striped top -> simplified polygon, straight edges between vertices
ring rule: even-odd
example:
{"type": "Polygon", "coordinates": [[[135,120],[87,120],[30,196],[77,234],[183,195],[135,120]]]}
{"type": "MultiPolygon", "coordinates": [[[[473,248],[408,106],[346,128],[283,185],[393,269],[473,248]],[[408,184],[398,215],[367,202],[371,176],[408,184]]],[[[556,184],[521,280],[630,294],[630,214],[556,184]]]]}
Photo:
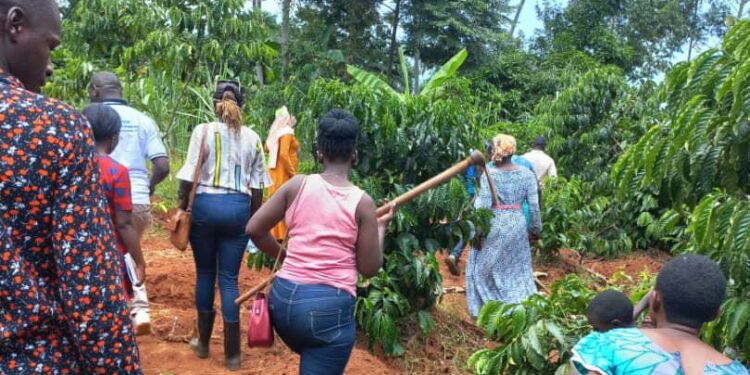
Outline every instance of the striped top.
{"type": "Polygon", "coordinates": [[[264,159],[261,139],[254,131],[247,127],[241,127],[239,134],[235,133],[224,123],[216,122],[198,125],[193,131],[185,163],[176,176],[179,180],[192,182],[199,155],[199,150],[204,132],[204,128],[208,127],[206,132],[205,151],[205,158],[202,168],[197,193],[221,194],[234,193],[250,194],[250,189],[262,189],[272,184],[267,172],[264,159]]]}

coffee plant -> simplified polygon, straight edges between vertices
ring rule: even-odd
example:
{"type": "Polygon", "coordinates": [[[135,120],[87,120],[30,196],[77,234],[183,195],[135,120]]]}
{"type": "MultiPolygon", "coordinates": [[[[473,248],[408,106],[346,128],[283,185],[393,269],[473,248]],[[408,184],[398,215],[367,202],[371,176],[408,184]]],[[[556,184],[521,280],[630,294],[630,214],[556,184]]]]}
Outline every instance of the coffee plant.
{"type": "Polygon", "coordinates": [[[652,233],[671,236],[675,251],[688,251],[704,254],[718,261],[730,281],[729,298],[722,310],[721,318],[709,326],[703,334],[719,348],[727,347],[746,360],[750,359],[750,330],[747,324],[750,313],[750,243],[749,239],[750,213],[748,198],[750,191],[750,119],[750,21],[738,21],[726,35],[720,48],[707,51],[691,62],[680,64],[669,72],[659,95],[664,110],[669,116],[649,129],[639,141],[627,150],[614,166],[612,175],[618,186],[620,196],[627,200],[634,200],[633,194],[645,192],[654,197],[656,204],[641,213],[644,223],[653,227],[652,233]]]}

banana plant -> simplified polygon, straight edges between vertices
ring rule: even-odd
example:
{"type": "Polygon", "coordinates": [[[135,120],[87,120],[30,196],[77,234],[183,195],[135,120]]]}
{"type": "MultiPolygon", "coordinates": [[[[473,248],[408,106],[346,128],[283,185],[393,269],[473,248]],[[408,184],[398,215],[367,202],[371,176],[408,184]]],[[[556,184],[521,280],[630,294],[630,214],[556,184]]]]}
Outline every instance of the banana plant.
{"type": "MultiPolygon", "coordinates": [[[[398,91],[377,74],[369,72],[352,65],[347,65],[347,72],[359,83],[381,94],[398,99],[401,103],[407,100],[413,95],[411,91],[409,71],[402,46],[399,49],[400,71],[402,82],[403,92],[398,91]]],[[[429,96],[436,98],[442,94],[444,85],[447,80],[453,77],[468,57],[468,53],[466,49],[462,49],[438,69],[427,81],[422,89],[416,96],[429,96]]]]}

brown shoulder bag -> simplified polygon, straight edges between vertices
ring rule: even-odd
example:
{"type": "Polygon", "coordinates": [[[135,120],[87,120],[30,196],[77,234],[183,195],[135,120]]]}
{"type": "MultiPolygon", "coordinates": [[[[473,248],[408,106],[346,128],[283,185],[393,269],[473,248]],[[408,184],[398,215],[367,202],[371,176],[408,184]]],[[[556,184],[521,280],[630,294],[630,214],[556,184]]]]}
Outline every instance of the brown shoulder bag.
{"type": "Polygon", "coordinates": [[[171,210],[168,214],[168,220],[165,226],[170,233],[170,241],[176,248],[182,251],[186,251],[189,241],[189,233],[191,225],[191,212],[203,165],[205,158],[205,153],[206,137],[209,124],[206,124],[203,131],[198,160],[194,174],[192,188],[189,195],[187,209],[183,210],[178,207],[171,210]]]}

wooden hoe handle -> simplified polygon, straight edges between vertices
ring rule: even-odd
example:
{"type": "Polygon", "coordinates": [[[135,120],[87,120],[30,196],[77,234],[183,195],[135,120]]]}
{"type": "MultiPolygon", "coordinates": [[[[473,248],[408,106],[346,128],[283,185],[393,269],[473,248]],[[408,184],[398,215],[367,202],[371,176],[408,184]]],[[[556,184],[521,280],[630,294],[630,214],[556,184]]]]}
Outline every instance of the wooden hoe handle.
{"type": "MultiPolygon", "coordinates": [[[[477,151],[473,151],[469,157],[419,185],[396,198],[387,204],[380,207],[375,211],[378,217],[385,215],[389,212],[391,204],[399,206],[406,204],[425,192],[431,189],[439,186],[446,182],[456,175],[463,172],[469,167],[473,165],[485,165],[485,158],[483,154],[477,151]]],[[[247,301],[260,291],[264,289],[275,277],[275,273],[253,288],[236,299],[235,302],[239,305],[247,301]]]]}
{"type": "Polygon", "coordinates": [[[389,212],[391,203],[397,206],[401,206],[411,201],[427,191],[441,185],[449,180],[456,175],[464,171],[469,167],[473,165],[484,165],[485,161],[485,156],[475,149],[468,158],[447,169],[396,198],[387,204],[380,207],[376,210],[377,217],[383,216],[389,212]]]}

